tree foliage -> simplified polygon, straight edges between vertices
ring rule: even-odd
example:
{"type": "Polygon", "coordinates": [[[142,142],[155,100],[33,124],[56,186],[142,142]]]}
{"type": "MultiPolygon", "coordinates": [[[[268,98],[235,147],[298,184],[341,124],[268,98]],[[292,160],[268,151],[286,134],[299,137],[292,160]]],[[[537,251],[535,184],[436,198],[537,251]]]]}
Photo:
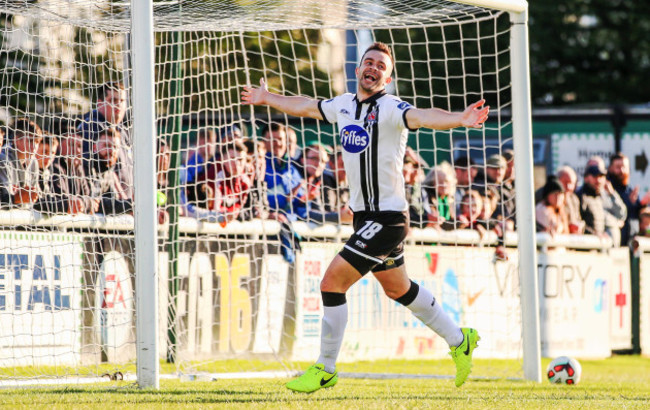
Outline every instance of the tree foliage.
{"type": "Polygon", "coordinates": [[[649,101],[647,80],[650,75],[650,42],[647,37],[650,32],[650,2],[634,0],[569,0],[560,2],[550,1],[529,1],[532,93],[535,105],[558,105],[580,103],[636,103],[649,101]]]}

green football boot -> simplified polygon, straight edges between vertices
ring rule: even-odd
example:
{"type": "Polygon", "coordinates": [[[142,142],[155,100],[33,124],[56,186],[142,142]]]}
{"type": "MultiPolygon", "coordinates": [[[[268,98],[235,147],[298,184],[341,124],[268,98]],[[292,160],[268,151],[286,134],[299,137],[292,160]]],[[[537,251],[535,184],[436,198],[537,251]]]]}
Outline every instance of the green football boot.
{"type": "Polygon", "coordinates": [[[320,389],[334,386],[338,380],[338,376],[337,372],[331,373],[325,372],[323,364],[318,363],[313,365],[305,371],[305,373],[289,382],[285,385],[288,389],[299,392],[310,393],[320,389]]]}
{"type": "Polygon", "coordinates": [[[471,372],[472,364],[472,355],[474,350],[477,346],[477,343],[480,339],[480,337],[475,329],[469,328],[461,328],[463,335],[463,342],[457,347],[451,347],[451,351],[450,354],[456,365],[456,374],[455,383],[456,387],[462,386],[471,372]]]}

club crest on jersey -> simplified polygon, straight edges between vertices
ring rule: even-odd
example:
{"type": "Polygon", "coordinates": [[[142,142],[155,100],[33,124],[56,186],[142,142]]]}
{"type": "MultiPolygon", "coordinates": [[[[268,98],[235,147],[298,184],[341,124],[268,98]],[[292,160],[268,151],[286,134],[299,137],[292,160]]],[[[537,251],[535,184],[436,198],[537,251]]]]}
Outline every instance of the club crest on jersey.
{"type": "Polygon", "coordinates": [[[367,116],[366,118],[368,125],[371,125],[377,121],[377,111],[376,106],[367,116]]]}
{"type": "Polygon", "coordinates": [[[366,149],[369,144],[370,139],[368,134],[366,130],[360,126],[354,125],[347,125],[341,130],[340,134],[341,144],[345,151],[352,153],[358,153],[366,149]]]}

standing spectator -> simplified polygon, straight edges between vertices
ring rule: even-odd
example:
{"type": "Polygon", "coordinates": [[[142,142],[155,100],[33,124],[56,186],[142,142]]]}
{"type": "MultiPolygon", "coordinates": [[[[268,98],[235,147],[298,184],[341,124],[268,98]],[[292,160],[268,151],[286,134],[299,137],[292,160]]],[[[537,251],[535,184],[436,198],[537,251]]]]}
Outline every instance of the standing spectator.
{"type": "Polygon", "coordinates": [[[643,198],[639,198],[639,186],[633,187],[629,185],[630,173],[630,166],[628,157],[619,152],[611,156],[607,176],[613,188],[617,193],[625,204],[627,211],[627,217],[621,231],[621,246],[626,245],[631,237],[635,236],[639,229],[639,211],[650,203],[650,191],[643,198]]]}
{"type": "Polygon", "coordinates": [[[117,165],[121,148],[121,134],[117,129],[111,128],[107,128],[100,133],[93,146],[93,155],[91,159],[86,161],[85,170],[86,174],[90,179],[93,191],[93,196],[100,199],[99,208],[98,212],[106,215],[121,214],[131,212],[133,207],[133,197],[129,196],[128,192],[122,189],[122,185],[117,172],[117,165]]]}
{"type": "Polygon", "coordinates": [[[323,173],[323,186],[325,198],[325,211],[330,212],[336,212],[347,207],[349,200],[349,187],[346,173],[343,162],[342,147],[338,146],[334,150],[332,155],[330,155],[329,162],[323,173]]]}
{"type": "Polygon", "coordinates": [[[548,178],[546,183],[543,188],[542,199],[536,206],[536,215],[537,231],[548,233],[552,235],[569,233],[568,220],[564,209],[565,191],[564,187],[557,178],[548,178]]]}
{"type": "Polygon", "coordinates": [[[121,136],[120,150],[118,154],[118,160],[115,166],[115,171],[127,196],[133,198],[133,166],[132,139],[124,121],[127,111],[127,94],[124,84],[120,82],[109,82],[102,85],[97,91],[97,100],[95,109],[85,114],[77,130],[83,139],[84,158],[89,159],[93,156],[93,146],[103,131],[108,128],[114,128],[121,136]]]}
{"type": "Polygon", "coordinates": [[[580,200],[580,210],[582,219],[585,221],[585,233],[592,234],[603,237],[608,236],[605,231],[605,212],[602,195],[601,195],[606,182],[606,171],[602,164],[589,165],[585,170],[584,179],[584,183],[577,193],[580,200]]]}
{"type": "Polygon", "coordinates": [[[43,137],[42,129],[32,121],[22,117],[15,122],[13,139],[5,145],[0,153],[0,206],[5,207],[20,206],[25,207],[38,199],[39,195],[38,179],[39,175],[38,163],[34,160],[34,155],[43,137]]]}
{"type": "Polygon", "coordinates": [[[268,201],[272,212],[276,214],[282,214],[294,220],[298,217],[305,220],[307,215],[306,202],[306,191],[304,185],[304,181],[299,172],[291,162],[287,149],[286,127],[280,124],[272,123],[264,128],[262,134],[267,148],[265,181],[268,189],[268,201]]]}
{"type": "Polygon", "coordinates": [[[300,249],[299,237],[293,229],[292,222],[298,219],[307,219],[306,192],[303,180],[299,172],[292,163],[287,150],[287,144],[286,127],[277,123],[272,123],[264,127],[262,134],[267,150],[265,180],[268,191],[267,195],[270,211],[269,217],[278,220],[281,224],[280,238],[283,256],[287,262],[291,263],[295,262],[295,252],[300,249]]]}
{"type": "Polygon", "coordinates": [[[563,166],[558,169],[556,174],[559,182],[563,185],[564,191],[564,211],[567,217],[569,230],[569,234],[584,234],[585,224],[580,215],[580,200],[575,192],[577,183],[577,177],[575,171],[569,166],[563,166]]]}

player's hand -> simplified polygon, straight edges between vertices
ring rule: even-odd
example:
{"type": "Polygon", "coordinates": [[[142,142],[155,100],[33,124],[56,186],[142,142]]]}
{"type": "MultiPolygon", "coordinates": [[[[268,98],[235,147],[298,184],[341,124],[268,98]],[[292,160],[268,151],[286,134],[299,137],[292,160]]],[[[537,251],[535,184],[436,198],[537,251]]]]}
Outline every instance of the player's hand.
{"type": "Polygon", "coordinates": [[[483,106],[486,100],[482,99],[468,106],[463,112],[461,116],[461,122],[462,126],[472,128],[481,128],[483,124],[486,120],[488,116],[489,110],[489,106],[483,106]]]}
{"type": "Polygon", "coordinates": [[[241,100],[242,104],[253,105],[260,105],[265,104],[265,97],[268,93],[268,89],[264,79],[262,77],[260,80],[260,87],[256,88],[251,86],[245,86],[241,94],[241,100]]]}

